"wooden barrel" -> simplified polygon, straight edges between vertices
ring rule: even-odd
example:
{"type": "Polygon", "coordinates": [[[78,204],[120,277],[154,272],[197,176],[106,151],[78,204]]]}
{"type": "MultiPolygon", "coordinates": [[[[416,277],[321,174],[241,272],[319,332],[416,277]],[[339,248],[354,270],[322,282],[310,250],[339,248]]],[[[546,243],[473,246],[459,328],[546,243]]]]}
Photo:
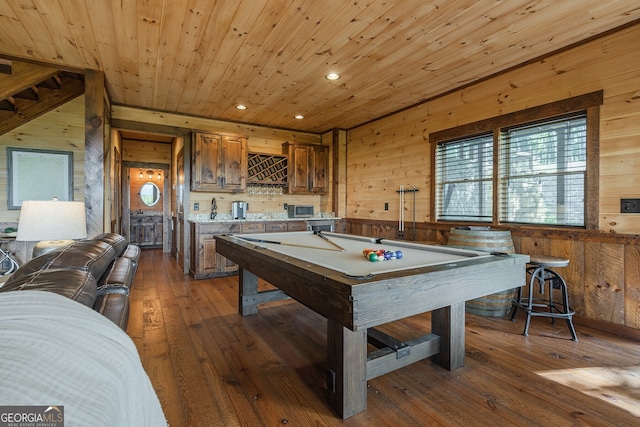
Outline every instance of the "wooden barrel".
{"type": "MultiPolygon", "coordinates": [[[[509,230],[492,230],[489,228],[475,228],[471,229],[463,228],[451,228],[447,245],[473,250],[491,252],[496,252],[515,253],[513,242],[509,230]]],[[[516,295],[516,288],[470,300],[466,302],[465,311],[472,314],[490,317],[503,317],[510,313],[513,299],[516,295]]]]}

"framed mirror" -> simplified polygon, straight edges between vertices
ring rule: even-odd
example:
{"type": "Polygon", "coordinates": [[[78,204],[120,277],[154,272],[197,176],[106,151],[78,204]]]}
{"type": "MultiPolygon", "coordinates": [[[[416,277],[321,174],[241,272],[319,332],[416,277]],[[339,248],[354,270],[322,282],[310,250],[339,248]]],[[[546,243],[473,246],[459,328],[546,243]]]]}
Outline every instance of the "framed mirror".
{"type": "Polygon", "coordinates": [[[140,191],[140,197],[143,203],[147,206],[153,206],[158,203],[160,197],[160,193],[159,189],[156,184],[150,182],[146,182],[142,187],[140,191]]]}

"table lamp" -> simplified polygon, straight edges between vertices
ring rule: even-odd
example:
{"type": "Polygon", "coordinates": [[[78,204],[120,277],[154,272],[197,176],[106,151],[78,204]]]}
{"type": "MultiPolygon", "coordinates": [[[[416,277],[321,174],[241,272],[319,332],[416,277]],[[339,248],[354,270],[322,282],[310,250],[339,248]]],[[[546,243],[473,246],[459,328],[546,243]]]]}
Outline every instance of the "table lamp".
{"type": "Polygon", "coordinates": [[[37,241],[33,251],[34,258],[57,248],[73,243],[73,239],[82,239],[87,237],[87,232],[84,202],[60,201],[55,199],[46,201],[26,201],[22,202],[16,241],[37,241]]]}

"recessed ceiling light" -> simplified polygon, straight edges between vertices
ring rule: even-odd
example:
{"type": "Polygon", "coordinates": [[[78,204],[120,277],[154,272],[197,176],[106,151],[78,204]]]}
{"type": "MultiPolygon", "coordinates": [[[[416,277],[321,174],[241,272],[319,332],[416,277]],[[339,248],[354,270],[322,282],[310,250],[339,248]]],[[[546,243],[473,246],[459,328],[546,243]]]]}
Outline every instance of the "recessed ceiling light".
{"type": "Polygon", "coordinates": [[[330,73],[325,76],[325,77],[327,80],[331,80],[332,81],[337,80],[341,77],[340,74],[336,73],[330,73]]]}
{"type": "Polygon", "coordinates": [[[295,114],[294,118],[300,120],[304,119],[304,116],[300,114],[296,115],[295,114]]]}
{"type": "Polygon", "coordinates": [[[246,110],[247,108],[248,107],[242,104],[237,104],[235,108],[239,110],[246,110]]]}

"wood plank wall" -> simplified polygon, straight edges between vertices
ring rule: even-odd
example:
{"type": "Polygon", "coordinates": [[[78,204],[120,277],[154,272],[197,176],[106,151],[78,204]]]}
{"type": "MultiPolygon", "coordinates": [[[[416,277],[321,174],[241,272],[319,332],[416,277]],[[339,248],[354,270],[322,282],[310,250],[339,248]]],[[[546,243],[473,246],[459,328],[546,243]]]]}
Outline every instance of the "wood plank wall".
{"type": "Polygon", "coordinates": [[[74,159],[73,170],[73,194],[74,200],[84,201],[85,179],[84,168],[85,164],[84,153],[85,126],[84,119],[85,97],[83,95],[47,113],[28,123],[0,136],[0,224],[7,223],[17,224],[20,210],[7,210],[8,185],[6,147],[12,147],[51,150],[69,151],[73,152],[74,159]]]}
{"type": "MultiPolygon", "coordinates": [[[[600,136],[599,229],[606,232],[632,234],[640,233],[640,215],[620,214],[620,198],[640,197],[640,189],[636,184],[640,178],[640,99],[640,24],[550,57],[530,64],[383,119],[349,130],[347,146],[347,197],[346,216],[350,218],[397,221],[399,217],[399,197],[396,191],[400,185],[416,185],[419,191],[416,195],[416,217],[419,222],[433,221],[429,214],[431,177],[430,172],[431,162],[428,142],[430,133],[520,110],[599,90],[604,90],[604,103],[601,109],[600,136]],[[389,203],[389,211],[384,210],[384,202],[389,203]]],[[[405,206],[410,216],[413,207],[411,198],[407,198],[405,206]]]]}
{"type": "MultiPolygon", "coordinates": [[[[520,253],[557,255],[571,259],[569,267],[558,270],[569,283],[572,303],[578,314],[587,318],[640,329],[640,214],[620,214],[620,198],[639,198],[640,162],[640,43],[640,26],[635,26],[525,66],[402,112],[350,130],[347,145],[347,231],[356,234],[397,238],[400,205],[397,190],[400,185],[417,185],[416,202],[417,240],[446,243],[449,229],[456,224],[435,224],[428,211],[432,202],[429,149],[429,133],[602,89],[605,96],[600,118],[600,165],[599,230],[576,230],[523,227],[511,229],[515,247],[520,253]],[[384,210],[384,202],[389,202],[389,211],[384,210]]],[[[405,234],[411,240],[413,201],[410,194],[405,201],[405,234]]]]}

